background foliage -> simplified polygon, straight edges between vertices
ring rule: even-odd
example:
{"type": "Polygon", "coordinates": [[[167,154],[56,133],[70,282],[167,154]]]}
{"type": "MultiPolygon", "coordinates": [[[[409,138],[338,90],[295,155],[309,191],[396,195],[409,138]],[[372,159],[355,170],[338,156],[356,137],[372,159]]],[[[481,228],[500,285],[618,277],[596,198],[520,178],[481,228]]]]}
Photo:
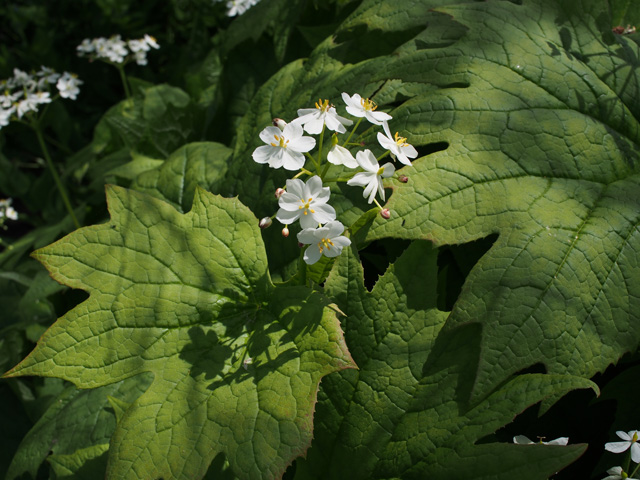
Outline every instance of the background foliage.
{"type": "MultiPolygon", "coordinates": [[[[613,34],[612,27],[639,22],[632,2],[524,0],[520,2],[264,0],[236,20],[224,16],[224,5],[207,0],[38,2],[24,0],[0,4],[0,79],[42,65],[75,72],[85,81],[78,102],[56,101],[45,117],[45,134],[83,228],[75,231],[28,128],[14,123],[0,130],[0,197],[12,197],[21,218],[3,231],[0,258],[0,370],[10,373],[0,381],[1,427],[0,474],[9,478],[150,478],[513,478],[598,478],[620,460],[602,450],[615,431],[637,429],[638,327],[640,223],[638,36],[613,34]],[[389,181],[391,220],[371,219],[360,193],[337,187],[331,194],[341,222],[360,226],[351,249],[321,271],[308,270],[312,285],[298,285],[296,238],[282,239],[277,228],[259,231],[256,218],[275,213],[274,189],[285,183],[285,174],[254,163],[250,154],[259,144],[258,134],[275,116],[290,120],[320,97],[338,104],[342,91],[373,98],[421,154],[402,172],[410,182],[389,181]],[[116,34],[129,39],[152,33],[162,45],[145,66],[127,65],[135,96],[125,101],[116,69],[74,55],[83,38],[116,34]],[[568,447],[512,445],[516,435],[571,438],[568,447]]],[[[373,128],[361,138],[373,145],[373,128]]]]}

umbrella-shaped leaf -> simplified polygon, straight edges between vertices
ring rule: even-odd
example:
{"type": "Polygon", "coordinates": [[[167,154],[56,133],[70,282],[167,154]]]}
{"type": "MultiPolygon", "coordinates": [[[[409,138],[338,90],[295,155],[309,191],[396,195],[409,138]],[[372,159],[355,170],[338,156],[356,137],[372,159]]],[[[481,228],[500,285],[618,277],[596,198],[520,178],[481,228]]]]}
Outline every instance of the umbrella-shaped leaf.
{"type": "Polygon", "coordinates": [[[441,9],[469,29],[461,40],[436,52],[409,48],[391,69],[405,81],[421,76],[430,65],[435,74],[458,84],[411,99],[393,112],[405,121],[404,130],[418,145],[447,141],[448,149],[419,159],[404,171],[411,181],[397,185],[388,207],[399,215],[386,222],[376,221],[369,239],[390,236],[431,239],[438,244],[459,244],[498,233],[498,240],[471,272],[450,317],[450,328],[478,321],[482,326],[482,354],[473,397],[482,397],[513,373],[534,364],[544,364],[549,372],[591,377],[639,346],[640,272],[638,253],[640,249],[640,102],[637,43],[611,32],[605,4],[597,1],[552,2],[529,0],[520,5],[510,2],[482,2],[441,9]]]}
{"type": "Polygon", "coordinates": [[[499,443],[475,443],[510,421],[525,408],[549,396],[567,393],[570,389],[596,387],[586,379],[564,375],[521,375],[506,383],[478,404],[468,404],[467,399],[475,374],[474,367],[478,360],[478,328],[471,326],[452,333],[442,331],[447,314],[436,309],[436,253],[427,242],[414,242],[378,281],[370,293],[365,289],[361,264],[353,251],[343,252],[326,284],[327,292],[333,296],[346,316],[343,320],[346,339],[359,370],[340,372],[323,379],[314,440],[306,460],[298,462],[296,479],[425,479],[473,478],[478,479],[545,479],[584,453],[585,445],[572,445],[565,447],[527,446],[499,443]]]}
{"type": "Polygon", "coordinates": [[[223,452],[237,475],[243,478],[277,478],[292,460],[306,451],[312,436],[312,415],[320,378],[330,372],[355,366],[345,346],[336,311],[324,297],[304,287],[273,287],[268,275],[266,257],[256,217],[236,199],[224,199],[197,189],[191,211],[183,215],[168,204],[147,195],[111,186],[106,192],[112,221],[105,224],[83,228],[34,254],[58,281],[87,291],[91,297],[58,320],[41,339],[33,353],[7,375],[41,375],[65,378],[85,389],[109,384],[145,371],[155,375],[151,385],[122,416],[111,439],[107,478],[202,478],[214,457],[223,452]]]}

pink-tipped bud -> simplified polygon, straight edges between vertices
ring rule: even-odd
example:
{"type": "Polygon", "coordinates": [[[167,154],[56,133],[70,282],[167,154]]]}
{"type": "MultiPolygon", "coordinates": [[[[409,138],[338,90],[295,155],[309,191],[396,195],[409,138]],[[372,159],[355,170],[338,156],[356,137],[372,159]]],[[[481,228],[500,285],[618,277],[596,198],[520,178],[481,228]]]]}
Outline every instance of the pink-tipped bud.
{"type": "Polygon", "coordinates": [[[363,141],[361,141],[360,144],[360,146],[364,147],[365,145],[366,147],[366,143],[363,141]]]}
{"type": "Polygon", "coordinates": [[[302,243],[303,242],[298,242],[298,246],[299,248],[303,248],[306,244],[302,243]]]}
{"type": "Polygon", "coordinates": [[[285,190],[282,188],[277,188],[275,192],[275,198],[278,199],[285,193],[285,190]]]}
{"type": "Polygon", "coordinates": [[[269,217],[263,217],[259,222],[259,226],[261,229],[265,229],[271,226],[272,222],[272,219],[269,217]]]}
{"type": "Polygon", "coordinates": [[[386,209],[382,209],[380,212],[381,217],[385,219],[389,219],[391,215],[389,209],[385,208],[386,209]]]}
{"type": "Polygon", "coordinates": [[[282,236],[286,238],[289,236],[289,229],[285,226],[282,231],[282,236]]]}
{"type": "Polygon", "coordinates": [[[284,130],[284,127],[288,124],[283,119],[279,118],[274,118],[272,122],[274,126],[278,127],[280,130],[284,130]]]}
{"type": "Polygon", "coordinates": [[[407,183],[409,179],[406,175],[400,175],[398,178],[399,181],[403,183],[407,183]]]}

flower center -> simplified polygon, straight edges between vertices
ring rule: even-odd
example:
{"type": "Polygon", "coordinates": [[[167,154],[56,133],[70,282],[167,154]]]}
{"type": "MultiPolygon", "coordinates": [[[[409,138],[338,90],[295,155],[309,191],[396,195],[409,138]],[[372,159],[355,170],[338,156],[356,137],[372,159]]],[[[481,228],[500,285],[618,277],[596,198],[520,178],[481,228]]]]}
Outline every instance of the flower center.
{"type": "Polygon", "coordinates": [[[375,102],[369,99],[361,99],[361,104],[364,110],[367,111],[372,111],[376,110],[377,106],[375,102]]]}
{"type": "Polygon", "coordinates": [[[405,147],[410,145],[405,141],[407,140],[406,137],[399,137],[399,133],[397,131],[395,134],[395,140],[396,144],[400,147],[405,147]]]}
{"type": "Polygon", "coordinates": [[[271,146],[276,147],[286,148],[289,141],[284,136],[274,135],[275,140],[279,143],[278,144],[272,143],[271,142],[271,146]]]}
{"type": "Polygon", "coordinates": [[[328,99],[324,100],[324,103],[321,98],[315,104],[316,108],[322,112],[326,113],[329,109],[330,108],[329,101],[328,99]]]}
{"type": "Polygon", "coordinates": [[[299,199],[302,204],[299,208],[300,209],[304,209],[303,215],[307,215],[310,210],[311,213],[315,213],[315,210],[311,209],[310,205],[313,200],[312,198],[309,198],[307,202],[304,201],[304,199],[299,199]]]}
{"type": "Polygon", "coordinates": [[[325,249],[330,250],[331,246],[334,246],[334,243],[328,238],[322,238],[322,240],[318,243],[318,247],[321,254],[322,253],[324,248],[325,249]]]}
{"type": "Polygon", "coordinates": [[[382,175],[384,171],[384,167],[380,167],[377,172],[377,175],[380,176],[382,175]]]}

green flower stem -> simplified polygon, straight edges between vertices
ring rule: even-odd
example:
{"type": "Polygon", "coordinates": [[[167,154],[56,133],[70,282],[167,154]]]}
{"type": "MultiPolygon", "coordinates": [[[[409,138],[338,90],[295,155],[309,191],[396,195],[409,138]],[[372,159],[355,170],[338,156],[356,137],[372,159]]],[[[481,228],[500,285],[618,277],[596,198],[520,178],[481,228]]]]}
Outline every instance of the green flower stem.
{"type": "Polygon", "coordinates": [[[638,464],[632,473],[628,475],[632,478],[635,478],[636,473],[637,473],[640,468],[640,464],[638,464]]]}
{"type": "Polygon", "coordinates": [[[383,208],[379,203],[375,197],[374,200],[374,201],[377,207],[381,210],[383,210],[383,208]]]}
{"type": "Polygon", "coordinates": [[[378,162],[385,157],[391,153],[389,152],[391,151],[387,150],[385,152],[378,157],[377,156],[377,160],[378,162]]]}
{"type": "Polygon", "coordinates": [[[127,99],[131,99],[131,93],[130,89],[126,75],[124,71],[123,65],[119,64],[117,66],[121,79],[127,99]]]}
{"type": "MultiPolygon", "coordinates": [[[[319,161],[319,165],[321,165],[322,159],[322,154],[323,140],[326,126],[323,122],[323,127],[320,136],[318,144],[319,145],[318,149],[318,153],[317,156],[319,161]]],[[[322,174],[321,177],[322,179],[322,174]]]]}
{"type": "Polygon", "coordinates": [[[320,169],[320,165],[319,164],[316,160],[310,153],[306,152],[305,154],[308,158],[312,160],[316,169],[316,173],[317,171],[319,174],[320,169]]]}
{"type": "Polygon", "coordinates": [[[354,126],[354,127],[348,137],[342,145],[343,147],[347,144],[348,144],[353,135],[363,119],[363,117],[360,117],[354,126]]]}
{"type": "Polygon", "coordinates": [[[325,177],[331,165],[331,163],[329,163],[328,160],[320,176],[323,180],[324,182],[324,177],[325,177]]]}
{"type": "Polygon", "coordinates": [[[32,126],[35,131],[39,144],[55,183],[62,198],[66,208],[72,219],[77,230],[81,227],[76,217],[68,196],[54,166],[42,134],[39,123],[32,124],[32,126]]]}

